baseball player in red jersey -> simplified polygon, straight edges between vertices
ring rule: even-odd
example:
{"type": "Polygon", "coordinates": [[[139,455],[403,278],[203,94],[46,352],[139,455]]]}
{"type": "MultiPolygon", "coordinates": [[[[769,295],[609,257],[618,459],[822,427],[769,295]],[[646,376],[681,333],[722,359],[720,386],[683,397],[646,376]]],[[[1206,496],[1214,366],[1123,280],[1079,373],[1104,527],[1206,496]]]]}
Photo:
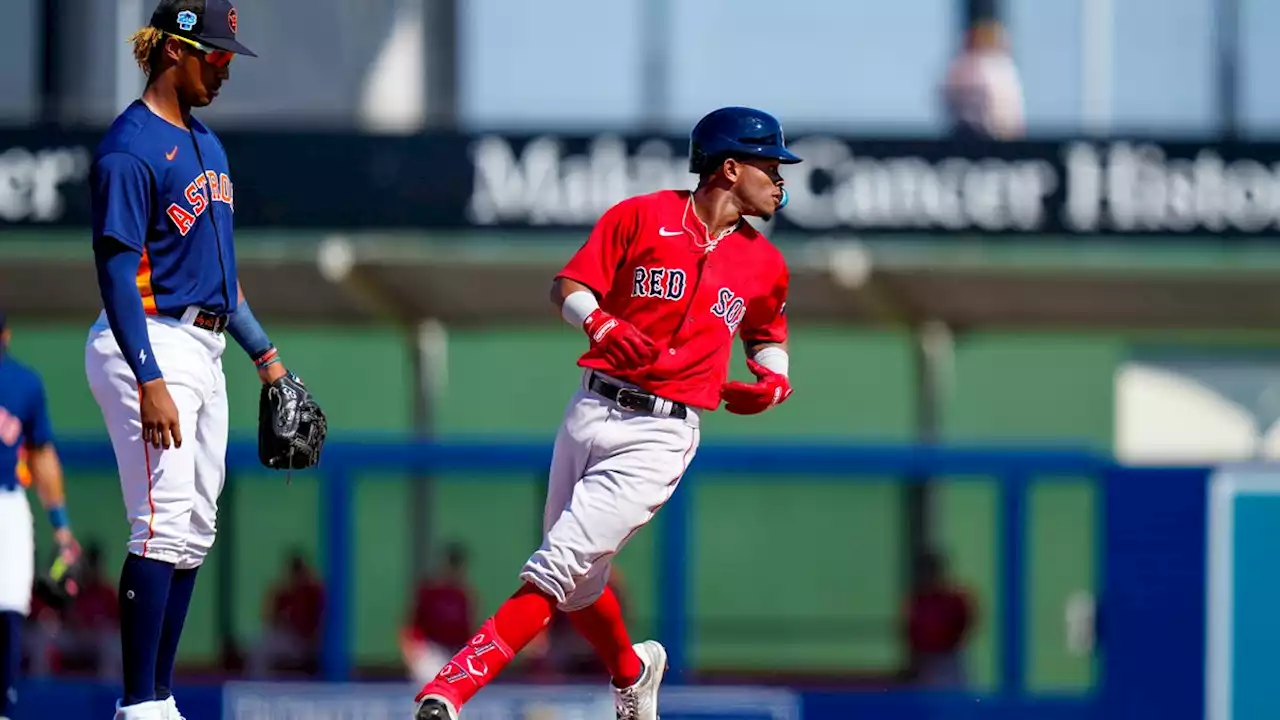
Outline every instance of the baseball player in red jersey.
{"type": "Polygon", "coordinates": [[[567,322],[586,333],[590,347],[577,363],[584,368],[582,383],[570,401],[555,442],[545,510],[543,543],[522,568],[522,585],[418,694],[416,720],[457,720],[459,709],[546,627],[557,607],[566,612],[576,629],[590,642],[611,674],[617,720],[657,720],[658,691],[667,665],[666,650],[657,641],[631,642],[616,598],[606,585],[612,558],[672,495],[698,448],[700,416],[724,403],[729,412],[754,415],[782,402],[789,396],[786,305],[789,274],[782,254],[745,220],[748,215],[768,219],[787,202],[779,166],[801,161],[786,149],[781,124],[767,112],[731,106],[709,113],[692,130],[690,170],[700,176],[696,191],[662,191],[625,200],[609,209],[555,280],[551,295],[567,322]],[[741,336],[756,383],[726,382],[734,337],[741,336]]]}

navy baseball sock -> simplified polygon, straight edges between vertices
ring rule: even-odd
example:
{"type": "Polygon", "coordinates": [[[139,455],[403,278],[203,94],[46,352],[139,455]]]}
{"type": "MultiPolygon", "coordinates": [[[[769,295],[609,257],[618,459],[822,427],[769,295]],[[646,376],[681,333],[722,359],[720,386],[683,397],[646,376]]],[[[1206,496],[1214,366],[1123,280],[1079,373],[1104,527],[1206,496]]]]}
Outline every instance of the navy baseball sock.
{"type": "Polygon", "coordinates": [[[119,588],[120,622],[124,690],[122,704],[126,706],[155,700],[156,671],[158,654],[170,588],[175,568],[171,564],[129,553],[122,570],[119,588]]]}
{"type": "Polygon", "coordinates": [[[16,701],[16,681],[21,655],[21,634],[23,616],[15,612],[0,612],[0,717],[9,717],[12,713],[12,708],[16,701]]]}
{"type": "Polygon", "coordinates": [[[156,664],[155,685],[155,696],[157,700],[164,700],[172,695],[173,676],[181,635],[194,590],[198,568],[175,570],[171,582],[164,617],[156,664]]]}

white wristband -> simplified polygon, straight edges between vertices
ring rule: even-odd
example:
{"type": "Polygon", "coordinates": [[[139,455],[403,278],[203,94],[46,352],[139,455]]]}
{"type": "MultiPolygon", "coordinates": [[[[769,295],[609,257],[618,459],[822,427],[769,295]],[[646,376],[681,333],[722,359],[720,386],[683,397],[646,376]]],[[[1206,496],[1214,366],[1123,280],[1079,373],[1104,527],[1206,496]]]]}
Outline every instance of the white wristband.
{"type": "Polygon", "coordinates": [[[789,366],[789,356],[786,350],[779,346],[769,346],[760,350],[753,355],[753,360],[763,366],[776,373],[784,376],[788,376],[789,366]]]}
{"type": "Polygon", "coordinates": [[[593,292],[583,290],[579,290],[569,294],[564,300],[561,308],[562,316],[566,322],[577,329],[582,330],[586,319],[600,306],[593,292]]]}

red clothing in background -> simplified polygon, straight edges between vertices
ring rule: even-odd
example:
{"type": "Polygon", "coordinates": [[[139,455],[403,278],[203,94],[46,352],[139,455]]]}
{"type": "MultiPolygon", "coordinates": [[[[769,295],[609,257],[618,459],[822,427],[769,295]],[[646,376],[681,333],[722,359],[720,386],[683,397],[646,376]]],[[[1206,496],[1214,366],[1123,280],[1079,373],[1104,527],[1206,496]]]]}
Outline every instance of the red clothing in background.
{"type": "Polygon", "coordinates": [[[966,595],[958,590],[942,588],[918,593],[909,602],[907,610],[908,637],[911,648],[918,653],[950,653],[959,650],[970,627],[972,616],[970,603],[966,595]]]}
{"type": "Polygon", "coordinates": [[[413,629],[419,638],[451,648],[464,646],[473,634],[470,593],[467,588],[447,582],[431,581],[423,584],[417,589],[413,614],[413,629]]]}

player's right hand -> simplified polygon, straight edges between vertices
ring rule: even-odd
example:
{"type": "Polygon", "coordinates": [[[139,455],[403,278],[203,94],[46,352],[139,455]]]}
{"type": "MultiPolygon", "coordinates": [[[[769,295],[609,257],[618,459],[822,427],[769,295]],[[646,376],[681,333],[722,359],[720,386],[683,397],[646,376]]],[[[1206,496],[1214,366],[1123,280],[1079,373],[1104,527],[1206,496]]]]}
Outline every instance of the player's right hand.
{"type": "Polygon", "coordinates": [[[589,338],[593,348],[598,350],[614,369],[621,372],[639,370],[653,363],[658,355],[658,347],[633,325],[600,309],[596,309],[587,317],[583,327],[589,338]]]}
{"type": "Polygon", "coordinates": [[[179,413],[163,379],[157,379],[141,384],[140,389],[140,411],[143,441],[159,449],[177,448],[182,446],[182,436],[179,424],[179,413]]]}

